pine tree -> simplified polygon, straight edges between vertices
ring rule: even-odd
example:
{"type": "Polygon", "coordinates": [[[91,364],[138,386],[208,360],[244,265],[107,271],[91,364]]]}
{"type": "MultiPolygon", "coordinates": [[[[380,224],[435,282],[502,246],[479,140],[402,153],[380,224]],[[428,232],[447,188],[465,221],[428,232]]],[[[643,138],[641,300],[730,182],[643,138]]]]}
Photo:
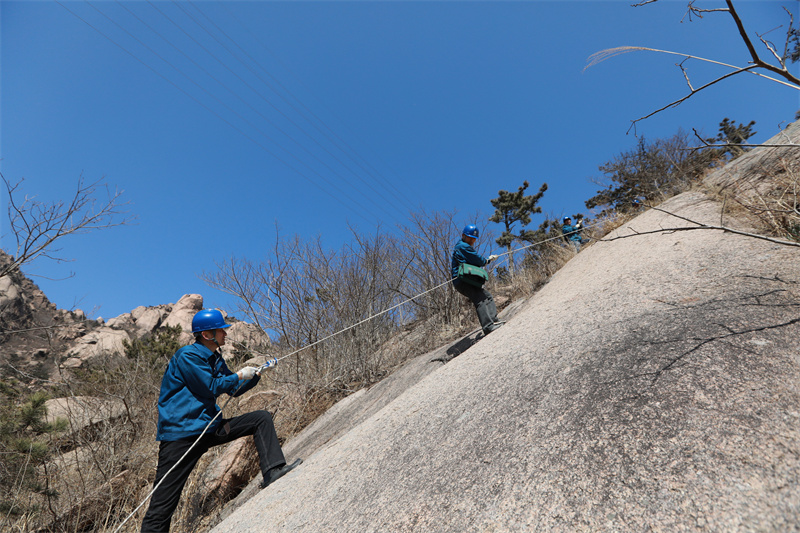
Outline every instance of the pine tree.
{"type": "Polygon", "coordinates": [[[753,121],[746,125],[742,124],[737,125],[735,121],[725,117],[719,125],[719,132],[716,138],[707,139],[709,143],[723,143],[728,145],[718,150],[720,157],[725,157],[729,154],[731,159],[735,158],[747,151],[745,147],[739,146],[756,134],[751,128],[757,123],[753,121]]]}
{"type": "Polygon", "coordinates": [[[29,493],[36,493],[51,497],[57,496],[44,484],[39,469],[52,455],[53,450],[50,444],[49,436],[58,433],[66,428],[66,420],[60,419],[53,423],[46,422],[47,409],[45,403],[50,398],[46,392],[41,391],[25,394],[23,385],[12,379],[3,383],[0,389],[0,455],[4,458],[0,463],[0,512],[8,517],[37,511],[36,506],[30,503],[29,493]]]}
{"type": "Polygon", "coordinates": [[[541,213],[542,209],[537,204],[547,189],[547,184],[543,183],[538,193],[534,195],[524,195],[529,185],[529,181],[524,181],[522,186],[515,192],[510,192],[503,190],[498,191],[498,197],[490,201],[495,209],[495,213],[488,221],[504,224],[505,229],[496,242],[499,246],[505,247],[509,254],[509,264],[513,267],[513,262],[511,255],[512,243],[523,238],[524,230],[518,234],[514,234],[514,227],[518,222],[523,227],[530,223],[532,214],[541,213]]]}

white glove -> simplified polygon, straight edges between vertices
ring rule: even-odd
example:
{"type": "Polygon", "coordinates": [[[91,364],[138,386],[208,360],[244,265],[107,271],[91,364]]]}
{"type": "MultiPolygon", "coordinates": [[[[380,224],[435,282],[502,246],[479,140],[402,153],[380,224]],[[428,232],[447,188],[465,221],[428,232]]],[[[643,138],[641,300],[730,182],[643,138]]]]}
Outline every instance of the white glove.
{"type": "Polygon", "coordinates": [[[487,264],[488,263],[498,258],[498,256],[496,255],[490,255],[487,260],[487,264]]]}
{"type": "Polygon", "coordinates": [[[254,378],[256,374],[260,374],[259,369],[255,367],[246,367],[241,369],[237,372],[240,380],[249,380],[254,378]]]}

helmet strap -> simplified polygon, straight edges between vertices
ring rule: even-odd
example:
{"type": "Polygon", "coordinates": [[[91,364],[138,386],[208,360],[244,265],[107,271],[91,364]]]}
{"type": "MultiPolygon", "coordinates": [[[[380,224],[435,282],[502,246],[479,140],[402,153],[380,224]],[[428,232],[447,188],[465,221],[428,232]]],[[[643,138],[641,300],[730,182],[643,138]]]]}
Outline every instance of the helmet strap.
{"type": "Polygon", "coordinates": [[[221,347],[217,341],[216,340],[216,329],[212,330],[206,330],[203,332],[201,332],[201,336],[203,340],[209,342],[213,342],[216,346],[218,350],[221,347]],[[213,331],[214,335],[209,339],[207,338],[202,334],[206,331],[213,331]]]}

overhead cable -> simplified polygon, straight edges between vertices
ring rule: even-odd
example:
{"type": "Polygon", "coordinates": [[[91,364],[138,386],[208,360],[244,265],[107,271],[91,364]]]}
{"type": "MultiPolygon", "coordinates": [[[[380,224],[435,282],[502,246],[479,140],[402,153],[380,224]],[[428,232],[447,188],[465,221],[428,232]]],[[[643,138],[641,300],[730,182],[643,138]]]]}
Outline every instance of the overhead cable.
{"type": "MultiPolygon", "coordinates": [[[[262,143],[257,140],[171,80],[126,48],[117,42],[91,23],[69,8],[60,0],[52,0],[67,11],[162,79],[216,117],[293,171],[308,181],[313,185],[349,210],[368,221],[371,220],[365,217],[364,212],[370,213],[377,221],[382,219],[355,201],[329,180],[314,170],[296,156],[282,147],[262,131],[216,98],[212,97],[246,123],[297,161],[338,191],[364,211],[362,212],[347,204],[324,187],[320,187],[314,180],[262,143]]],[[[159,57],[181,74],[185,76],[182,72],[151,50],[155,55],[159,57]]],[[[109,18],[95,7],[91,6],[97,11],[109,18]]],[[[209,95],[206,89],[200,88],[209,95]]],[[[195,84],[191,78],[187,78],[195,84]]]]}
{"type": "MultiPolygon", "coordinates": [[[[387,191],[410,210],[415,208],[409,199],[389,180],[383,175],[330,127],[287,88],[255,59],[250,56],[244,49],[231,39],[242,52],[246,55],[279,86],[297,102],[301,107],[342,144],[338,144],[328,135],[328,139],[369,175],[381,179],[387,191]],[[369,168],[365,168],[357,159],[361,160],[369,168]],[[342,145],[349,150],[343,149],[342,145]]],[[[223,5],[235,20],[277,61],[282,65],[285,70],[291,74],[298,83],[303,84],[287,65],[272,52],[270,48],[253,33],[224,3],[223,5]]],[[[322,131],[314,122],[308,118],[277,91],[273,87],[273,91],[317,129],[322,131]]],[[[345,122],[329,109],[327,110],[341,123],[345,122]]],[[[316,98],[318,102],[322,104],[320,99],[316,98]]],[[[309,93],[314,94],[306,88],[309,93]]],[[[224,31],[220,30],[226,35],[224,31]]]]}
{"type": "MultiPolygon", "coordinates": [[[[249,67],[247,63],[226,47],[224,48],[233,56],[288,106],[303,118],[365,173],[374,178],[373,172],[366,168],[346,150],[340,145],[342,144],[355,154],[355,151],[303,103],[262,65],[254,58],[203,11],[192,1],[187,2],[193,7],[252,62],[311,115],[331,133],[325,131],[316,123],[308,118],[304,112],[297,107],[270,83],[249,67]],[[331,134],[335,136],[341,144],[337,143],[331,134]]],[[[270,102],[266,102],[315,142],[324,150],[346,168],[363,183],[390,205],[393,203],[388,199],[367,180],[363,178],[348,165],[332,153],[301,127],[270,102]]],[[[413,209],[412,205],[404,198],[395,193],[396,188],[383,186],[397,200],[405,203],[407,207],[413,209]]],[[[383,178],[385,182],[391,186],[391,182],[383,178]]],[[[219,45],[224,46],[218,39],[219,45]]],[[[213,38],[212,33],[207,31],[213,38]]]]}
{"type": "MultiPolygon", "coordinates": [[[[183,29],[178,26],[183,32],[214,59],[247,87],[257,96],[271,107],[335,160],[383,198],[387,203],[392,204],[381,193],[377,191],[346,164],[329,150],[295,121],[276,106],[260,92],[214,54],[183,29]]],[[[173,0],[177,7],[198,26],[246,68],[277,94],[252,68],[243,61],[182,6],[173,0]]],[[[320,159],[295,139],[291,135],[250,105],[240,98],[249,107],[272,125],[298,146],[319,162],[335,175],[352,186],[347,179],[320,159]]],[[[358,188],[354,188],[370,201],[372,200],[358,188]]]]}

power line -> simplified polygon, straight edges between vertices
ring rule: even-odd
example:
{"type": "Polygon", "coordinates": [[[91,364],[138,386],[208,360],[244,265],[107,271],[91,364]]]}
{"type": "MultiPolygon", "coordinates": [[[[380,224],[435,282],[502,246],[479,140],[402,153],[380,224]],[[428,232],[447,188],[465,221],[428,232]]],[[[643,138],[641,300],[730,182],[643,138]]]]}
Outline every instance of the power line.
{"type": "MultiPolygon", "coordinates": [[[[290,156],[305,166],[310,171],[324,180],[357,206],[366,211],[378,220],[381,220],[376,215],[332,182],[326,178],[280,144],[243,116],[235,111],[168,61],[150,47],[144,43],[106,15],[101,12],[105,17],[154,54],[161,59],[177,72],[183,76],[204,92],[262,135],[290,156]]],[[[255,108],[239,96],[175,46],[145,23],[148,28],[171,45],[204,72],[211,77],[237,98],[297,145],[315,159],[332,172],[337,175],[337,173],[298,142],[290,135],[255,108]]],[[[219,61],[214,55],[199,43],[194,41],[199,45],[210,55],[219,61]]],[[[124,8],[129,12],[128,8],[124,8]]],[[[224,67],[224,63],[220,62],[224,67]]],[[[141,21],[139,17],[136,18],[141,21]]],[[[170,18],[169,20],[174,23],[170,18]]]]}
{"type": "MultiPolygon", "coordinates": [[[[262,65],[259,61],[254,58],[195,4],[190,0],[189,3],[199,12],[246,56],[310,115],[330,133],[323,131],[318,125],[286,98],[275,87],[251,70],[254,75],[297,113],[302,117],[368,175],[374,178],[375,174],[385,182],[384,188],[396,199],[413,211],[413,206],[398,190],[347,143],[338,135],[317,115],[311,110],[262,65]],[[374,171],[372,172],[359,162],[356,157],[360,159],[374,171]],[[354,153],[356,158],[347,151],[354,153]],[[348,149],[343,149],[342,145],[348,149]]],[[[284,64],[272,53],[270,49],[254,36],[257,41],[286,68],[284,64]]],[[[369,183],[353,172],[354,174],[385,200],[382,194],[373,188],[369,183]]],[[[242,27],[249,31],[226,5],[228,10],[242,27]]],[[[237,57],[241,63],[246,64],[237,57]]]]}
{"type": "MultiPolygon", "coordinates": [[[[270,101],[261,93],[206,47],[191,35],[183,28],[148,0],[148,3],[156,9],[202,49],[262,100],[277,112],[344,167],[365,183],[363,179],[349,167],[298,124],[270,101]]],[[[224,85],[226,89],[285,136],[331,172],[352,187],[347,179],[310,151],[286,131],[224,85]]],[[[200,28],[205,32],[252,73],[259,77],[250,67],[239,58],[192,15],[179,4],[173,0],[176,6],[200,28]]],[[[357,189],[368,201],[372,201],[367,195],[357,189]]],[[[388,202],[379,192],[373,190],[388,202]]]]}
{"type": "MultiPolygon", "coordinates": [[[[315,181],[274,152],[215,111],[130,51],[110,37],[88,21],[70,9],[59,0],[52,0],[57,4],[105,38],[169,84],[226,124],[302,177],[349,210],[368,221],[364,214],[341,200],[326,189],[319,186],[315,181]]],[[[215,97],[211,95],[218,102],[273,143],[325,181],[356,205],[373,216],[376,221],[381,219],[351,198],[338,187],[306,164],[295,155],[287,151],[262,131],[215,97]]],[[[119,27],[182,75],[187,76],[116,23],[119,27]]],[[[113,22],[109,17],[85,0],[91,7],[113,22]]],[[[210,95],[207,91],[198,85],[205,92],[210,95]]],[[[191,78],[186,78],[196,84],[191,78]]]]}

